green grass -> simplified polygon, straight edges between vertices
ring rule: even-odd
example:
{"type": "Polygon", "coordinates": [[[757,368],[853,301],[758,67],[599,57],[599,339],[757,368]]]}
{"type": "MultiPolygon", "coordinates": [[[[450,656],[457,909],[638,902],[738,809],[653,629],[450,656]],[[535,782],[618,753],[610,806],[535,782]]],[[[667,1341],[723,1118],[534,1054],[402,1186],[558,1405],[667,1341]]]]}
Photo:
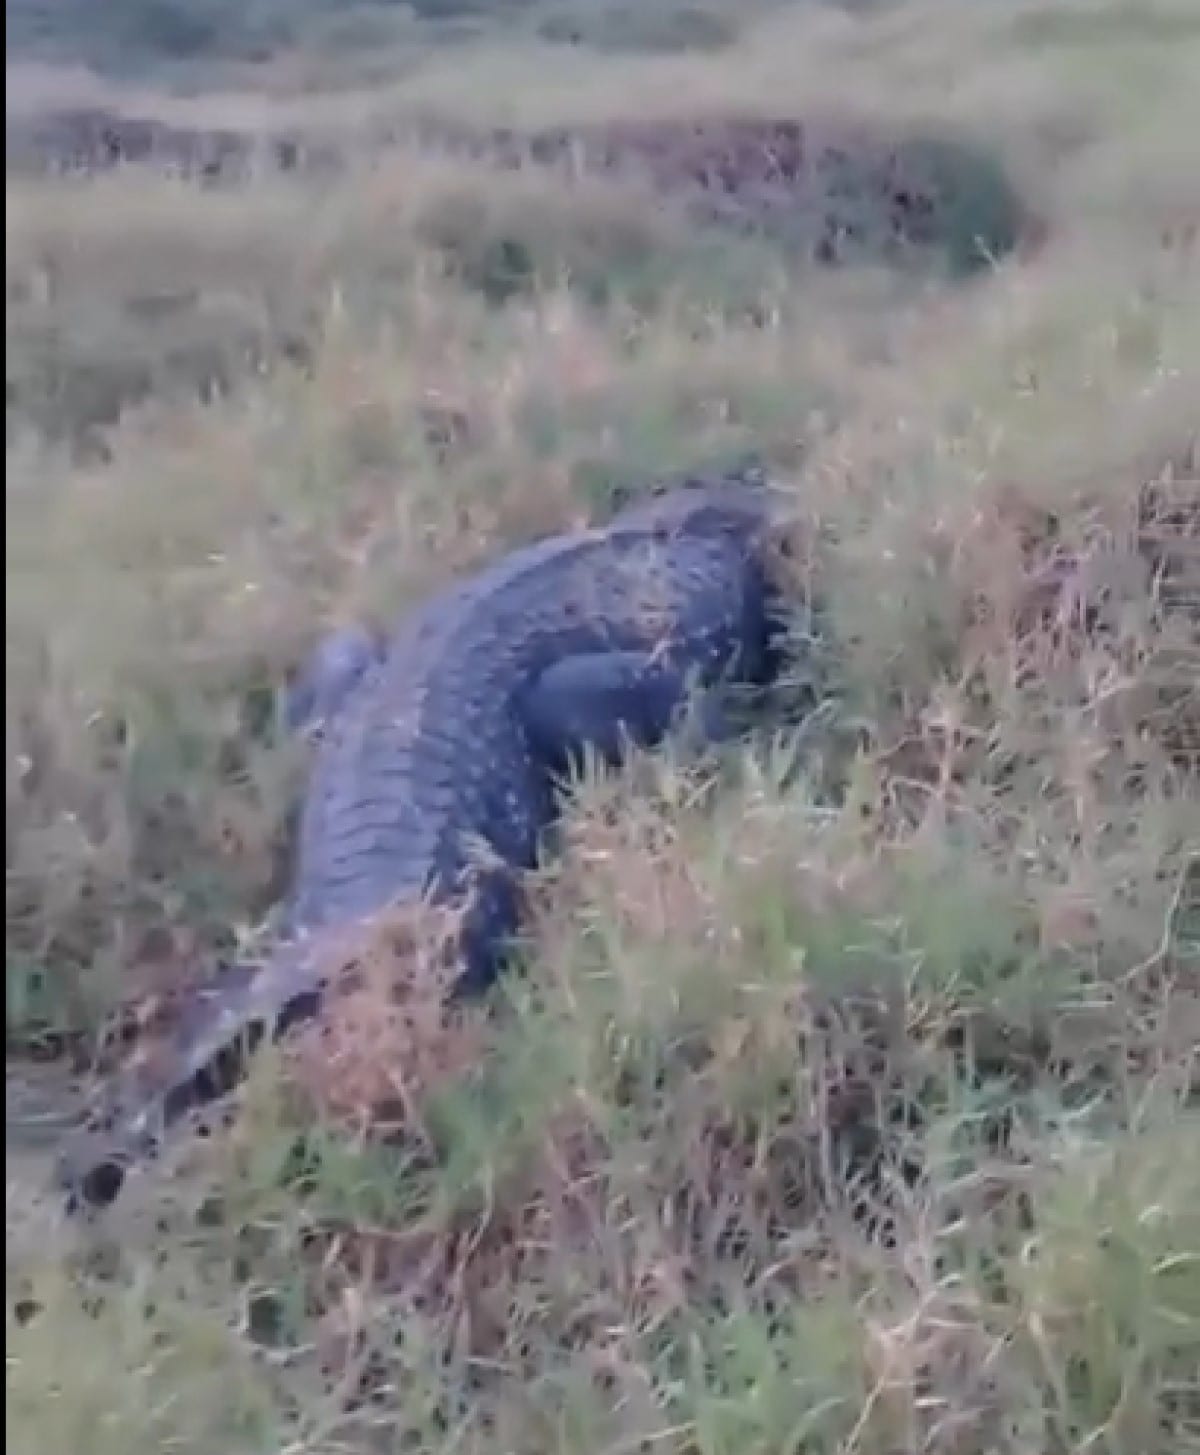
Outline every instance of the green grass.
{"type": "Polygon", "coordinates": [[[319,113],[342,129],[429,112],[481,123],[555,125],[702,114],[857,116],[888,132],[966,135],[1006,167],[1043,224],[1040,240],[966,283],[866,263],[832,271],[794,263],[772,241],[709,231],[610,182],[571,191],[549,173],[498,174],[406,144],[318,183],[292,173],[219,188],[139,174],[7,179],[7,1428],[20,1451],[581,1452],[1166,1455],[1200,1449],[1200,1243],[1196,1048],[1200,1040],[1200,805],[1197,790],[1200,311],[1194,138],[1200,30],[1187,3],[811,6],[741,10],[721,51],[624,50],[598,20],[594,45],[547,44],[541,10],[494,34],[377,83],[364,58],[284,48],[234,95],[220,57],[204,56],[191,100],[143,92],[138,109],[200,124],[319,113]],[[225,1135],[180,1140],[97,1227],[66,1227],[43,1191],[57,1128],[92,1084],[80,1068],[120,1004],[142,1001],[268,931],[305,758],[276,728],[277,689],[328,623],[389,616],[508,543],[600,513],[614,489],[750,450],[793,486],[818,608],[808,662],[822,705],[805,729],[685,771],[668,753],[578,788],[559,856],[537,877],[522,970],[487,1008],[445,1023],[433,988],[386,956],[317,1037],[263,1059],[225,1135]]]}
{"type": "Polygon", "coordinates": [[[39,64],[84,65],[116,80],[155,80],[190,92],[211,86],[215,77],[285,69],[295,74],[318,73],[323,84],[346,85],[381,79],[422,63],[432,50],[455,50],[501,33],[542,41],[557,49],[616,54],[718,52],[736,42],[742,27],[739,13],[749,19],[777,7],[777,0],[758,0],[734,12],[718,0],[657,0],[641,7],[619,0],[473,0],[355,0],[256,0],[245,6],[225,0],[113,0],[101,12],[83,0],[9,0],[6,16],[10,56],[39,64]]]}

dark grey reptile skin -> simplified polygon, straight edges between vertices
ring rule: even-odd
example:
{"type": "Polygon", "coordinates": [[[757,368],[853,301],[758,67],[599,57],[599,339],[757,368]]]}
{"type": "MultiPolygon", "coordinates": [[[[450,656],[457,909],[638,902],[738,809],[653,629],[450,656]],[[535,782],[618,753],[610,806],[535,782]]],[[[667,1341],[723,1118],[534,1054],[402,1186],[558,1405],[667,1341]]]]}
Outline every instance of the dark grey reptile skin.
{"type": "Polygon", "coordinates": [[[534,866],[555,814],[556,775],[588,747],[614,762],[627,742],[659,743],[697,685],[702,735],[722,737],[728,730],[716,694],[724,682],[762,683],[770,676],[774,605],[758,544],[771,515],[771,492],[735,482],[682,488],[625,511],[604,528],[553,538],[519,550],[433,598],[377,647],[355,628],[317,663],[294,697],[293,722],[321,717],[324,728],[300,822],[296,868],[280,948],[259,968],[235,967],[194,998],[152,1077],[140,1071],[99,1118],[107,1146],[63,1162],[63,1178],[88,1202],[110,1201],[132,1156],[154,1150],[169,1122],[224,1088],[234,1073],[223,1066],[245,1035],[271,1035],[320,1010],[321,986],[314,950],[327,936],[399,901],[452,899],[470,885],[472,903],[463,923],[461,993],[478,993],[494,981],[519,920],[519,873],[534,866]],[[486,870],[472,873],[471,840],[481,840],[495,857],[486,870]]]}

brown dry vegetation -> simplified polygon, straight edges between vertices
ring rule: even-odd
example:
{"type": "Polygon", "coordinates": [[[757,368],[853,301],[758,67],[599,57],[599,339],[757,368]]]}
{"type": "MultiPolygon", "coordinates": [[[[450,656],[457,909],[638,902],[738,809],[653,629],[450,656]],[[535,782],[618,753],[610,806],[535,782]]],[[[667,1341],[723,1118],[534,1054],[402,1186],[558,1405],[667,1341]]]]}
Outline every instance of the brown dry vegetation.
{"type": "Polygon", "coordinates": [[[300,100],[268,66],[263,93],[139,94],[137,113],[197,127],[321,118],[348,154],[324,175],[265,170],[220,186],[138,170],[8,178],[7,793],[7,1428],[19,1451],[597,1451],[1162,1455],[1200,1449],[1200,1076],[1200,440],[1200,182],[1194,165],[1200,21],[1184,0],[910,4],[873,8],[765,7],[721,51],[643,56],[484,38],[390,83],[300,100]],[[490,1006],[453,1021],[381,945],[322,1027],[259,1064],[226,1132],[178,1143],[97,1228],[66,1228],[42,1191],[50,1146],[88,1086],[87,1062],[117,1010],[148,1004],[270,927],[305,752],[277,732],[276,689],[328,623],[387,616],[508,542],[601,513],[612,492],[750,448],[794,487],[816,612],[805,660],[821,705],[804,726],[697,771],[664,754],[578,788],[559,856],[534,884],[526,964],[490,1006]],[[1003,165],[1040,226],[1036,241],[968,281],[866,261],[830,271],[764,237],[714,230],[614,177],[503,169],[379,132],[434,115],[465,125],[670,137],[655,121],[736,116],[960,137],[1003,165]]]}

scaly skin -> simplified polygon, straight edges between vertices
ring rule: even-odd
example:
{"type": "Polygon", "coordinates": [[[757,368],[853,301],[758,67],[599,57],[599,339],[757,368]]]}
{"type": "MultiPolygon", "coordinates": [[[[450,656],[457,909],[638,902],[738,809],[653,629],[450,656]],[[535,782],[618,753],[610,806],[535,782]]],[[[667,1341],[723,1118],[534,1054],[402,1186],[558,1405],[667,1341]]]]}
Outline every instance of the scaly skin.
{"type": "Polygon", "coordinates": [[[683,488],[627,510],[608,526],[538,542],[449,588],[400,625],[376,661],[337,679],[301,820],[296,871],[280,948],[259,968],[236,967],[194,998],[168,1048],[129,1077],[99,1121],[106,1145],[87,1144],[83,1161],[68,1153],[61,1172],[75,1199],[102,1204],[115,1196],[129,1161],[155,1151],[169,1126],[191,1107],[221,1093],[239,1069],[234,1051],[243,1037],[273,1036],[320,1011],[323,950],[335,936],[399,902],[464,902],[458,994],[478,994],[493,982],[518,923],[520,873],[535,866],[542,838],[554,821],[556,775],[575,750],[595,745],[613,759],[618,725],[647,746],[661,740],[681,700],[686,672],[703,688],[727,679],[760,684],[770,675],[773,607],[759,543],[772,511],[762,488],[725,483],[683,488]],[[476,840],[491,853],[482,869],[472,856],[476,840]]]}

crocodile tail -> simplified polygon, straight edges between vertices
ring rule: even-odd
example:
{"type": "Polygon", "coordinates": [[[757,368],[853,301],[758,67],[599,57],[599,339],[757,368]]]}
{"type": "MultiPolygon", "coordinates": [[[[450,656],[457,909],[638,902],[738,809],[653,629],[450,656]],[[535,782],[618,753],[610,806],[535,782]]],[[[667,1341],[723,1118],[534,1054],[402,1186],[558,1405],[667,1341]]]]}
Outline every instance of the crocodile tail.
{"type": "Polygon", "coordinates": [[[191,1112],[222,1097],[243,1079],[250,1056],[264,1039],[275,1040],[297,1023],[312,1018],[321,1007],[323,984],[315,956],[300,944],[284,946],[262,965],[235,965],[189,997],[167,1044],[140,1054],[89,1118],[78,1142],[67,1148],[59,1159],[58,1175],[71,1211],[107,1205],[117,1197],[129,1169],[156,1156],[173,1126],[191,1112]]]}

